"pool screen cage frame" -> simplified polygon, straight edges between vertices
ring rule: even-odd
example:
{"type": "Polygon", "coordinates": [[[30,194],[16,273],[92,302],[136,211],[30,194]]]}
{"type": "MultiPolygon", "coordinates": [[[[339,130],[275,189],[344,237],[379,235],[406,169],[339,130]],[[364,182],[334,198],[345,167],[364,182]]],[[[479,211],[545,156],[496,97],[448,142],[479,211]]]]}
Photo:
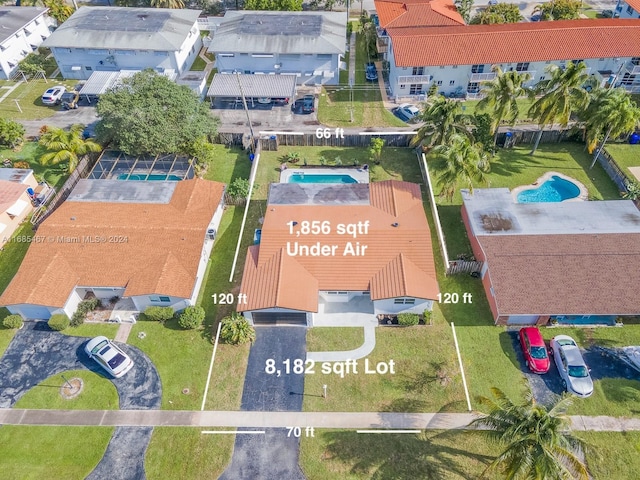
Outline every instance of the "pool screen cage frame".
{"type": "Polygon", "coordinates": [[[176,177],[180,180],[194,179],[195,173],[189,156],[174,154],[154,155],[129,155],[123,152],[113,151],[104,151],[94,165],[87,178],[92,179],[147,180],[153,175],[165,175],[170,181],[172,177],[176,177]]]}

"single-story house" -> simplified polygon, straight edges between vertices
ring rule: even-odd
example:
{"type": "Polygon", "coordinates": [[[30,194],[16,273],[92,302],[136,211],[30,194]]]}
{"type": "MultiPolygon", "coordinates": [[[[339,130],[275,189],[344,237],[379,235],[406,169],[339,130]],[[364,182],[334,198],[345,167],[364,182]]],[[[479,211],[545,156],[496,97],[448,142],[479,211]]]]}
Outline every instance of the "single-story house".
{"type": "Polygon", "coordinates": [[[349,312],[349,304],[358,305],[359,311],[366,311],[372,315],[393,315],[404,312],[421,313],[431,309],[439,294],[429,228],[425,214],[419,184],[399,181],[385,181],[376,183],[332,184],[279,183],[271,185],[268,203],[258,245],[249,246],[241,287],[246,303],[239,303],[238,309],[255,324],[291,323],[312,326],[315,317],[331,310],[339,303],[349,312]]]}
{"type": "Polygon", "coordinates": [[[0,168],[0,248],[8,242],[15,231],[33,209],[31,198],[32,198],[27,189],[32,189],[34,195],[38,184],[31,169],[0,168]]]}
{"type": "Polygon", "coordinates": [[[138,310],[142,311],[148,306],[164,306],[179,310],[196,302],[223,209],[224,184],[200,179],[185,180],[176,182],[99,180],[82,179],[66,201],[40,225],[37,231],[38,241],[32,242],[19,270],[0,298],[0,305],[6,306],[11,312],[32,319],[48,319],[52,314],[63,312],[71,316],[85,296],[92,294],[101,299],[130,298],[138,310]]]}
{"type": "Polygon", "coordinates": [[[515,203],[512,193],[506,188],[474,189],[473,194],[462,189],[463,202],[462,215],[475,258],[484,263],[481,273],[482,282],[496,324],[545,324],[550,320],[578,324],[615,323],[617,317],[640,315],[640,300],[636,287],[640,281],[640,213],[631,200],[595,201],[568,201],[556,203],[515,203]]]}
{"type": "Polygon", "coordinates": [[[90,7],[82,6],[50,36],[42,45],[51,49],[64,78],[87,79],[96,71],[142,70],[150,68],[160,73],[172,73],[178,76],[189,70],[202,46],[202,42],[197,21],[200,11],[187,9],[138,8],[120,7],[90,7]]]}
{"type": "Polygon", "coordinates": [[[48,8],[16,6],[0,6],[0,80],[10,79],[12,74],[18,70],[18,64],[30,53],[36,50],[51,33],[53,22],[47,15],[48,8]]]}
{"type": "Polygon", "coordinates": [[[319,84],[335,85],[339,83],[339,71],[346,48],[346,31],[347,17],[346,12],[323,12],[317,11],[295,12],[269,11],[237,11],[229,10],[225,14],[207,50],[216,56],[216,67],[220,73],[266,74],[296,74],[298,84],[314,85],[319,84]]]}

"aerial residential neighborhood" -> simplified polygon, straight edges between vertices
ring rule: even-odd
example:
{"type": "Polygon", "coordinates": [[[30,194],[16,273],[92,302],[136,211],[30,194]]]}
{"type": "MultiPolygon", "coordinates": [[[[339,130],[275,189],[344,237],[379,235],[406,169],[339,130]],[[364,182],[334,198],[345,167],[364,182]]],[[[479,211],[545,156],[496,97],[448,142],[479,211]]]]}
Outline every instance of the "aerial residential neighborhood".
{"type": "Polygon", "coordinates": [[[360,2],[283,0],[90,2],[48,0],[0,4],[0,437],[2,478],[160,480],[213,478],[225,480],[506,479],[636,480],[638,473],[640,370],[640,105],[640,5],[636,1],[366,0],[360,2]]]}

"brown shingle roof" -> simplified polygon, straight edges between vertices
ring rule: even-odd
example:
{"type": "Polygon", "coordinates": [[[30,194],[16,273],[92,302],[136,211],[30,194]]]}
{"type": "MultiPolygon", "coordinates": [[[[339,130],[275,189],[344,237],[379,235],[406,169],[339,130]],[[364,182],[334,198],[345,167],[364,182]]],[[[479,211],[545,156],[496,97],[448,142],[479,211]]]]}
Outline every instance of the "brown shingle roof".
{"type": "Polygon", "coordinates": [[[621,57],[635,57],[640,51],[640,19],[581,19],[543,22],[530,22],[490,25],[475,25],[434,28],[425,27],[403,28],[388,28],[388,33],[392,40],[395,63],[398,67],[487,64],[621,57]]]}
{"type": "Polygon", "coordinates": [[[370,184],[371,205],[328,206],[324,205],[269,205],[265,217],[259,249],[253,246],[249,252],[241,289],[248,297],[248,303],[242,310],[276,307],[316,311],[318,290],[371,291],[372,300],[405,296],[436,299],[438,292],[430,233],[422,202],[419,186],[408,182],[385,181],[370,184]],[[311,256],[293,255],[296,243],[306,246],[320,245],[337,246],[329,256],[311,256]],[[330,234],[296,235],[304,221],[330,222],[330,234]],[[364,228],[364,222],[369,222],[368,233],[353,236],[337,233],[338,225],[359,224],[364,228]],[[365,254],[357,256],[344,255],[348,242],[355,248],[366,246],[365,254]],[[298,222],[292,235],[287,222],[298,222]]]}
{"type": "Polygon", "coordinates": [[[381,28],[399,27],[463,25],[465,24],[464,20],[458,12],[452,1],[448,0],[427,0],[403,1],[385,0],[383,1],[374,1],[381,28]]]}
{"type": "Polygon", "coordinates": [[[3,213],[13,205],[16,203],[25,192],[28,186],[23,184],[17,183],[12,182],[4,180],[0,180],[0,213],[3,213]]]}
{"type": "Polygon", "coordinates": [[[192,293],[207,227],[222,198],[224,184],[198,179],[179,181],[168,204],[132,203],[110,203],[79,201],[67,201],[42,223],[36,235],[44,242],[32,243],[18,272],[0,298],[0,305],[28,303],[62,308],[74,286],[111,287],[126,287],[125,296],[160,294],[189,298],[192,293]]]}
{"type": "Polygon", "coordinates": [[[637,287],[640,283],[640,234],[578,234],[556,235],[482,235],[477,237],[487,257],[490,278],[495,294],[499,315],[561,315],[595,315],[640,314],[640,298],[637,294],[637,287]]]}

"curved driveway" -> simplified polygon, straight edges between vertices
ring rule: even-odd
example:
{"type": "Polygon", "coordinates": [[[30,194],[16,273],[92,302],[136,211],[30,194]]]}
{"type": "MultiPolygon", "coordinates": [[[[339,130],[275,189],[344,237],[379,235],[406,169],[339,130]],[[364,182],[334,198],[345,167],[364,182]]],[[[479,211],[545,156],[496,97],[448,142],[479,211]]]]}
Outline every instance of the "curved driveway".
{"type": "MultiPolygon", "coordinates": [[[[135,364],[134,368],[126,375],[119,379],[112,379],[106,375],[96,362],[88,358],[83,348],[88,338],[68,336],[51,330],[45,322],[26,322],[24,328],[17,332],[0,361],[0,408],[11,408],[28,390],[50,377],[68,370],[87,369],[110,379],[118,391],[120,409],[159,409],[161,404],[161,383],[156,368],[146,355],[136,348],[122,344],[118,345],[131,357],[135,364]]],[[[103,457],[94,470],[87,478],[92,479],[109,477],[136,480],[145,478],[144,471],[144,457],[153,429],[149,427],[117,427],[103,457]]]]}

